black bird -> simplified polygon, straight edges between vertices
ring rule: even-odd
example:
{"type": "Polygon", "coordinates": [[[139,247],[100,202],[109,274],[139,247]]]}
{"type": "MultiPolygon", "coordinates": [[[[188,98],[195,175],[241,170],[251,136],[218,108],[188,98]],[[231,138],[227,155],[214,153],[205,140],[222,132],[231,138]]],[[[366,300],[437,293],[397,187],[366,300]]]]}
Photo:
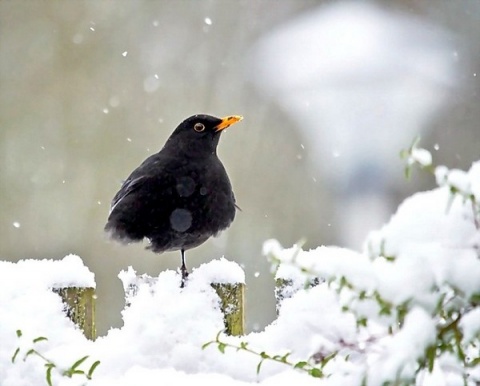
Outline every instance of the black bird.
{"type": "Polygon", "coordinates": [[[198,246],[228,227],[234,219],[236,208],[235,199],[229,179],[223,165],[217,156],[216,150],[222,131],[233,124],[241,120],[242,116],[230,116],[218,118],[209,115],[199,114],[187,118],[176,128],[159,152],[149,157],[130,174],[112,200],[110,212],[105,229],[114,239],[124,243],[139,242],[146,238],[151,243],[147,248],[157,253],[180,250],[182,261],[181,270],[183,287],[188,274],[185,262],[185,251],[198,246]]]}

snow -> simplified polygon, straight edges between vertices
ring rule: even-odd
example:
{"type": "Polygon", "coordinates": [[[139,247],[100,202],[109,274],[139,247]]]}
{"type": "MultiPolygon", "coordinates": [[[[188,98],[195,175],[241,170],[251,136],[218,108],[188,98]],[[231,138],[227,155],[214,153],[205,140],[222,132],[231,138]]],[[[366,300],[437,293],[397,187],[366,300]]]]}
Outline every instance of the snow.
{"type": "Polygon", "coordinates": [[[95,282],[94,275],[83,263],[80,257],[76,255],[71,254],[60,260],[34,260],[36,259],[21,260],[15,264],[7,262],[0,261],[0,282],[5,282],[10,283],[22,288],[29,287],[37,289],[42,288],[82,287],[81,288],[91,287],[95,288],[95,282]]]}
{"type": "Polygon", "coordinates": [[[466,343],[472,341],[475,337],[479,335],[480,331],[480,309],[474,309],[465,314],[465,315],[460,322],[460,327],[463,333],[463,339],[466,343]]]}
{"type": "Polygon", "coordinates": [[[368,378],[370,385],[383,385],[385,380],[390,378],[392,373],[402,378],[414,376],[415,366],[416,362],[424,353],[428,346],[432,344],[435,340],[435,326],[430,316],[422,308],[414,308],[407,316],[403,329],[397,334],[390,339],[387,339],[382,350],[378,356],[373,356],[368,378]]]}
{"type": "Polygon", "coordinates": [[[465,353],[472,360],[477,358],[480,335],[480,311],[470,297],[480,294],[479,230],[476,225],[474,207],[478,204],[480,161],[465,173],[436,168],[439,188],[415,194],[403,202],[387,224],[370,233],[361,252],[333,246],[323,246],[303,251],[301,243],[285,249],[276,239],[264,242],[263,253],[272,263],[276,279],[291,280],[291,291],[282,301],[277,319],[263,330],[238,337],[224,335],[224,316],[221,311],[219,299],[210,283],[245,283],[245,275],[239,265],[222,257],[193,269],[184,288],[180,288],[180,274],[169,270],[160,273],[158,277],[138,276],[132,267],[118,274],[126,293],[126,305],[122,313],[123,327],[114,328],[94,342],[88,341],[63,313],[63,304],[51,288],[65,286],[95,286],[94,277],[78,256],[70,255],[61,260],[24,260],[17,263],[0,262],[0,377],[2,386],[45,384],[45,360],[34,354],[24,357],[33,348],[56,366],[52,371],[52,384],[61,386],[158,385],[183,385],[195,383],[228,386],[256,384],[266,386],[294,384],[332,386],[373,386],[398,383],[432,386],[475,385],[480,379],[480,365],[468,367],[455,354],[456,347],[439,353],[438,335],[445,337],[456,317],[465,353]],[[86,372],[97,359],[100,364],[89,381],[79,373],[70,378],[60,375],[76,361],[88,354],[88,359],[79,367],[86,372]],[[266,359],[257,370],[261,357],[237,348],[241,346],[268,356],[287,356],[291,366],[266,359]],[[292,366],[305,360],[326,376],[319,380],[292,366]],[[417,366],[427,361],[426,353],[433,344],[437,347],[432,372],[417,366]],[[473,192],[473,202],[451,192],[451,182],[473,192]],[[33,343],[34,339],[44,336],[49,339],[33,343]],[[18,347],[18,354],[14,364],[11,358],[18,347]],[[312,287],[313,279],[320,280],[312,287]],[[437,313],[440,304],[443,314],[437,313]]]}
{"type": "Polygon", "coordinates": [[[470,183],[468,175],[464,171],[457,169],[453,169],[449,172],[447,181],[449,185],[453,187],[462,192],[469,193],[470,193],[470,183]]]}
{"type": "Polygon", "coordinates": [[[448,173],[448,169],[446,166],[440,165],[442,166],[437,166],[434,171],[434,173],[436,180],[437,185],[442,186],[444,186],[446,182],[448,173]]]}
{"type": "Polygon", "coordinates": [[[411,156],[411,160],[407,161],[412,165],[415,161],[416,162],[423,166],[428,166],[432,164],[432,156],[430,152],[425,149],[417,148],[413,148],[412,151],[411,156]]]}

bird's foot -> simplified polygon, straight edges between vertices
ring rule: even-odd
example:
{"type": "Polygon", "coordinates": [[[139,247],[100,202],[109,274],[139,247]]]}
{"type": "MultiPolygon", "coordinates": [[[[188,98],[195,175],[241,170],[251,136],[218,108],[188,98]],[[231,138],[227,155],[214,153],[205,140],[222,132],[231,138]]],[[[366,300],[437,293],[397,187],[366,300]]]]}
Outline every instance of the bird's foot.
{"type": "Polygon", "coordinates": [[[180,288],[184,288],[186,284],[187,279],[189,274],[186,268],[187,267],[182,266],[180,270],[181,270],[181,275],[182,275],[181,279],[181,283],[180,288]]]}

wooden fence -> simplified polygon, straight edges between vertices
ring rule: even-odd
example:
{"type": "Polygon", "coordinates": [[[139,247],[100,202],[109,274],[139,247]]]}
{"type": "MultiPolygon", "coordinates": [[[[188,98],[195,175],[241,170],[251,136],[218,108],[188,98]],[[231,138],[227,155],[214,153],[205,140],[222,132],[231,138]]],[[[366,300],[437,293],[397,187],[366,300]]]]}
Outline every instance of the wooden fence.
{"type": "MultiPolygon", "coordinates": [[[[86,337],[91,340],[95,340],[96,336],[95,317],[95,303],[96,297],[94,288],[85,288],[72,287],[55,289],[53,290],[62,297],[65,306],[65,310],[66,314],[83,332],[86,337]]],[[[226,332],[231,335],[243,335],[245,332],[245,285],[242,283],[228,284],[211,283],[219,298],[220,307],[224,317],[224,323],[226,332]]],[[[275,292],[278,312],[281,302],[286,298],[290,297],[297,289],[292,284],[292,280],[282,279],[277,279],[275,292]]],[[[131,287],[127,299],[136,293],[136,288],[131,287]]]]}

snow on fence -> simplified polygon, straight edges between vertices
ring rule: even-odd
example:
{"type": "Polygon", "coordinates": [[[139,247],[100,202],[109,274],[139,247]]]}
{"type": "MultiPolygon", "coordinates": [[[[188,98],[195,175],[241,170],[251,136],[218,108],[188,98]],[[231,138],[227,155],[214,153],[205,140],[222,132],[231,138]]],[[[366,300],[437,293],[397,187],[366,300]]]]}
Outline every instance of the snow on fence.
{"type": "MultiPolygon", "coordinates": [[[[42,313],[41,303],[42,302],[40,294],[49,289],[60,296],[62,302],[59,306],[64,312],[83,332],[88,339],[94,340],[96,336],[95,313],[95,299],[96,301],[94,274],[86,267],[77,255],[69,255],[61,260],[22,260],[17,263],[0,261],[1,280],[5,284],[4,297],[12,296],[14,300],[25,299],[24,307],[30,310],[36,308],[35,314],[42,313]],[[30,294],[36,294],[37,300],[26,300],[30,294]],[[9,290],[14,291],[15,287],[18,294],[8,294],[9,290]]],[[[20,306],[9,312],[28,312],[20,306]]]]}
{"type": "MultiPolygon", "coordinates": [[[[96,340],[95,303],[96,299],[94,275],[83,263],[79,256],[70,255],[61,260],[23,260],[16,263],[0,262],[12,271],[16,271],[12,277],[19,278],[20,282],[29,287],[34,287],[38,290],[48,288],[54,293],[58,294],[62,300],[63,306],[63,311],[68,318],[73,321],[89,340],[96,340]]],[[[225,332],[230,335],[243,335],[245,330],[244,299],[245,286],[244,281],[244,274],[240,267],[234,263],[223,259],[210,262],[208,269],[203,268],[205,280],[209,281],[218,296],[220,310],[224,316],[225,332]]],[[[122,271],[119,276],[123,283],[125,292],[126,307],[130,306],[131,302],[144,287],[153,292],[157,279],[144,274],[137,276],[134,270],[130,267],[127,271],[122,271]]]]}
{"type": "MultiPolygon", "coordinates": [[[[203,280],[210,283],[218,296],[220,309],[224,317],[225,330],[228,335],[243,335],[245,331],[245,317],[244,294],[245,290],[244,277],[244,272],[236,263],[230,262],[223,258],[220,260],[215,260],[202,266],[193,272],[192,275],[204,274],[203,280]]],[[[145,274],[138,276],[131,266],[127,271],[122,271],[119,276],[123,283],[125,294],[126,304],[127,308],[131,303],[143,286],[153,292],[158,279],[145,274]]]]}
{"type": "MultiPolygon", "coordinates": [[[[35,283],[40,281],[44,287],[49,288],[61,297],[63,304],[63,313],[78,326],[88,340],[96,340],[96,304],[95,283],[93,279],[93,275],[83,263],[79,257],[74,255],[70,255],[61,260],[23,260],[16,264],[20,275],[32,281],[32,273],[37,272],[35,283]]],[[[245,288],[243,271],[234,263],[223,259],[210,262],[208,280],[218,296],[220,310],[224,316],[225,332],[229,335],[239,336],[245,334],[245,288]],[[222,278],[225,272],[231,271],[232,265],[236,275],[222,278]]],[[[142,287],[146,287],[152,292],[158,279],[145,274],[137,276],[133,268],[129,267],[128,271],[123,271],[118,275],[124,284],[126,308],[129,306],[142,287]]],[[[278,311],[283,300],[290,297],[302,287],[297,284],[303,282],[295,276],[297,274],[295,270],[283,268],[277,272],[275,293],[277,309],[278,311]]],[[[318,279],[312,279],[310,286],[318,284],[318,279]]]]}

